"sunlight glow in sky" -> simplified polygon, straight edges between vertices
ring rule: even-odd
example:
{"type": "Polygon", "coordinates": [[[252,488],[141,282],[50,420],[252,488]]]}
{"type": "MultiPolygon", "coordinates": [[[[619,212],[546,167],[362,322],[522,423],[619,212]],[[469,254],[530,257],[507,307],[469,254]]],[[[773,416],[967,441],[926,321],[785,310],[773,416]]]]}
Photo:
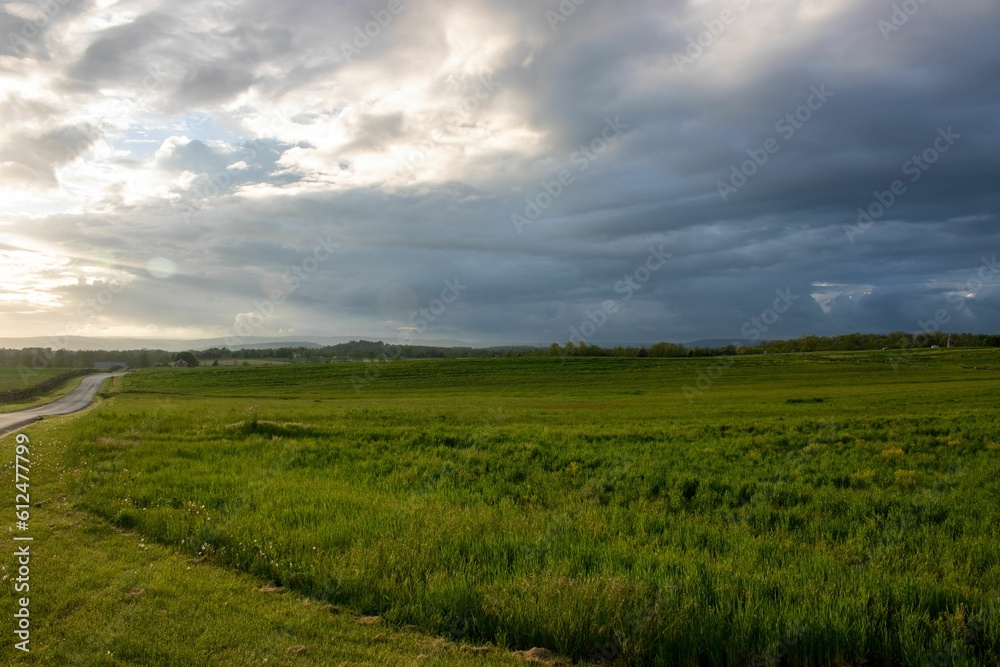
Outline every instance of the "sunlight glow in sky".
{"type": "Polygon", "coordinates": [[[69,330],[100,335],[214,337],[252,328],[252,335],[317,335],[537,344],[561,342],[609,298],[622,306],[587,342],[609,344],[738,337],[744,322],[768,308],[777,289],[802,296],[774,326],[773,336],[906,330],[945,307],[955,330],[1000,331],[1000,274],[970,282],[1000,249],[1000,131],[999,14],[992,2],[926,3],[902,25],[892,25],[893,1],[637,0],[624,5],[592,0],[552,25],[559,2],[481,0],[410,3],[387,15],[385,2],[83,0],[64,4],[0,3],[0,42],[0,262],[1,337],[54,335],[69,330]],[[926,154],[945,127],[961,137],[911,182],[903,170],[908,160],[926,154]],[[661,245],[672,259],[625,295],[620,286],[661,245]],[[419,316],[454,279],[469,287],[432,318],[419,316]],[[906,187],[869,225],[860,218],[897,179],[906,187]],[[118,283],[124,286],[95,314],[84,305],[118,283]]]}

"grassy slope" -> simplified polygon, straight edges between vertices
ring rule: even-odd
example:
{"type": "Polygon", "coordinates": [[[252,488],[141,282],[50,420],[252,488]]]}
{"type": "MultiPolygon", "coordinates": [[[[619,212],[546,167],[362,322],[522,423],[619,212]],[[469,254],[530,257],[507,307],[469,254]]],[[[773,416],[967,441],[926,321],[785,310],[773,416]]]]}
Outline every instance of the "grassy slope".
{"type": "MultiPolygon", "coordinates": [[[[0,367],[0,390],[9,389],[18,389],[38,384],[49,378],[74,369],[55,368],[28,369],[17,367],[0,367]]],[[[82,376],[65,382],[59,387],[28,401],[6,404],[0,404],[0,413],[12,412],[52,402],[76,388],[82,380],[82,376]]]]}
{"type": "Polygon", "coordinates": [[[26,388],[37,384],[49,378],[74,369],[62,368],[49,368],[31,369],[19,367],[0,367],[0,390],[26,388]]]}
{"type": "Polygon", "coordinates": [[[895,366],[882,354],[788,356],[720,361],[595,360],[453,361],[323,367],[206,369],[141,373],[129,378],[128,392],[59,433],[70,439],[67,484],[82,505],[165,545],[298,588],[322,599],[450,635],[491,638],[524,648],[537,642],[577,656],[625,654],[637,660],[746,661],[785,654],[802,661],[981,659],[998,656],[995,592],[1000,586],[997,558],[997,427],[994,396],[1000,371],[995,351],[943,352],[906,356],[895,366]],[[686,399],[682,387],[697,384],[704,392],[686,399]],[[249,406],[258,407],[260,421],[252,427],[249,406]]]}
{"type": "Polygon", "coordinates": [[[79,386],[85,376],[80,376],[68,380],[58,387],[36,397],[30,400],[16,403],[0,404],[0,413],[6,413],[18,411],[50,403],[68,394],[79,386]]]}
{"type": "MultiPolygon", "coordinates": [[[[11,576],[15,565],[7,548],[2,559],[4,590],[0,603],[5,639],[0,645],[0,664],[83,666],[109,665],[290,665],[498,665],[523,664],[510,654],[477,651],[409,630],[388,627],[294,594],[260,592],[262,581],[203,563],[195,563],[135,533],[115,528],[91,514],[75,509],[66,497],[67,472],[61,464],[66,443],[63,438],[73,417],[60,417],[25,430],[32,440],[31,500],[43,505],[32,509],[30,582],[31,654],[14,650],[10,632],[15,598],[11,576]]],[[[0,473],[0,488],[10,489],[9,500],[13,506],[13,476],[9,462],[0,473]]],[[[13,450],[13,435],[2,440],[8,453],[13,450]]]]}

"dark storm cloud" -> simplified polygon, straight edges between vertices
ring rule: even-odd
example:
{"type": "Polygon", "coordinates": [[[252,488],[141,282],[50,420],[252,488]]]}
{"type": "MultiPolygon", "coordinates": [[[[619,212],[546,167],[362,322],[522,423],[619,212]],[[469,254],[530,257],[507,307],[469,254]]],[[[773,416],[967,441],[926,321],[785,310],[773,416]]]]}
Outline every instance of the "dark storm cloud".
{"type": "Polygon", "coordinates": [[[150,66],[156,66],[154,47],[170,37],[178,22],[168,13],[152,12],[138,17],[133,21],[101,31],[85,50],[81,58],[68,69],[67,74],[74,87],[79,88],[98,85],[140,80],[148,71],[150,66]]]}
{"type": "MultiPolygon", "coordinates": [[[[132,89],[153,117],[203,112],[229,134],[217,138],[178,123],[151,158],[120,157],[116,163],[154,171],[166,196],[115,205],[93,226],[78,215],[59,216],[32,237],[60,247],[75,246],[81,262],[103,248],[136,279],[115,306],[118,321],[221,329],[258,307],[274,284],[296,268],[308,276],[278,304],[266,328],[335,335],[347,329],[391,338],[404,329],[413,310],[431,302],[449,279],[468,287],[422,336],[548,344],[566,339],[609,300],[617,306],[588,341],[602,344],[746,337],[746,325],[784,295],[792,303],[763,337],[900,329],[912,331],[945,308],[951,329],[1000,331],[1000,275],[972,280],[1000,249],[1000,161],[1000,15],[987,2],[927,3],[893,30],[893,2],[633,2],[625,6],[591,0],[553,24],[558,2],[408,3],[385,21],[386,3],[247,2],[212,5],[135,3],[135,19],[81,36],[80,57],[50,71],[66,95],[85,96],[102,87],[132,89]],[[671,256],[633,290],[622,289],[657,251],[671,256]],[[179,271],[169,278],[151,278],[146,263],[157,257],[174,261],[179,271]],[[337,253],[305,272],[321,243],[337,243],[337,253]],[[382,17],[356,54],[342,49],[382,17]],[[733,13],[720,34],[710,34],[726,7],[733,13]]],[[[48,108],[45,128],[8,136],[0,151],[5,175],[55,185],[66,148],[88,140],[87,126],[48,108]]],[[[29,101],[10,99],[18,118],[30,118],[29,101]]]]}
{"type": "Polygon", "coordinates": [[[100,135],[100,130],[87,125],[78,127],[66,126],[53,128],[38,135],[30,134],[26,131],[12,137],[0,147],[0,163],[4,175],[12,179],[35,185],[53,186],[57,184],[55,168],[75,159],[92,145],[100,135]]]}
{"type": "Polygon", "coordinates": [[[177,102],[184,104],[210,104],[214,102],[228,100],[235,94],[249,87],[253,81],[252,75],[238,68],[231,68],[207,65],[201,65],[188,70],[176,94],[177,102]]]}
{"type": "Polygon", "coordinates": [[[51,57],[51,42],[57,41],[65,28],[94,7],[94,2],[87,0],[56,0],[51,2],[31,3],[3,2],[0,6],[0,55],[6,55],[36,59],[44,61],[51,57]]]}

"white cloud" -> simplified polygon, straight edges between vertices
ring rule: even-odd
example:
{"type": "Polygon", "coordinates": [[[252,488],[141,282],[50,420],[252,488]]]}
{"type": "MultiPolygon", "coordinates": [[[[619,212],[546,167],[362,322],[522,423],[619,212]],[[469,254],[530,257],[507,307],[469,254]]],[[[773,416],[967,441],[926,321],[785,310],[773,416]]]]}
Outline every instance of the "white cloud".
{"type": "MultiPolygon", "coordinates": [[[[998,243],[995,178],[998,145],[995,77],[997,16],[985,6],[927,6],[888,45],[875,26],[876,13],[861,0],[756,3],[637,0],[627,6],[587,2],[553,32],[537,2],[481,0],[410,5],[350,62],[339,51],[372,9],[359,3],[213,3],[103,0],[65,5],[23,49],[0,44],[0,194],[6,204],[0,231],[18,234],[17,255],[18,277],[3,285],[2,303],[30,314],[15,321],[27,335],[79,320],[72,306],[117,267],[136,278],[126,293],[85,327],[103,330],[221,333],[252,313],[262,275],[280,275],[309,258],[317,241],[332,234],[344,250],[315,270],[266,326],[309,333],[396,334],[379,311],[379,294],[396,285],[428,303],[446,277],[469,281],[469,292],[427,335],[535,342],[562,341],[587,306],[614,293],[614,285],[655,245],[666,243],[675,259],[601,335],[632,341],[726,336],[766,304],[768,294],[790,285],[812,300],[785,320],[792,334],[868,327],[907,328],[946,294],[938,284],[978,260],[977,253],[998,243]],[[970,136],[907,192],[891,215],[852,246],[841,227],[941,125],[970,136]],[[809,86],[826,83],[837,92],[828,109],[789,140],[727,204],[718,200],[715,183],[774,132],[774,120],[799,105],[809,86]],[[737,16],[690,67],[678,69],[673,58],[729,6],[737,16]],[[615,147],[581,163],[580,154],[616,116],[629,128],[615,147]],[[517,234],[510,217],[541,195],[552,199],[524,234],[517,234]],[[558,185],[561,170],[568,170],[572,182],[558,185]]],[[[982,327],[1000,327],[996,290],[984,286],[967,305],[982,327]]],[[[0,26],[15,31],[39,13],[38,5],[4,3],[0,26]]]]}

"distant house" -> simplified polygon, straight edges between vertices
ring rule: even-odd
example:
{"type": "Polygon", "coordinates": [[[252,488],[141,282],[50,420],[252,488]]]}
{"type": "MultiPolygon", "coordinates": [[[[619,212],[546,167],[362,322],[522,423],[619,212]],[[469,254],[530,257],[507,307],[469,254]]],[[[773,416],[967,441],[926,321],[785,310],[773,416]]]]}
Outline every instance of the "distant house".
{"type": "Polygon", "coordinates": [[[112,371],[116,369],[116,368],[127,369],[129,365],[125,362],[95,362],[94,367],[95,369],[105,371],[112,371]]]}
{"type": "Polygon", "coordinates": [[[189,365],[186,361],[182,360],[179,360],[173,363],[173,367],[178,368],[185,368],[189,365]]]}

